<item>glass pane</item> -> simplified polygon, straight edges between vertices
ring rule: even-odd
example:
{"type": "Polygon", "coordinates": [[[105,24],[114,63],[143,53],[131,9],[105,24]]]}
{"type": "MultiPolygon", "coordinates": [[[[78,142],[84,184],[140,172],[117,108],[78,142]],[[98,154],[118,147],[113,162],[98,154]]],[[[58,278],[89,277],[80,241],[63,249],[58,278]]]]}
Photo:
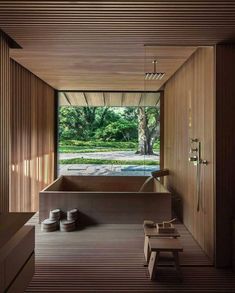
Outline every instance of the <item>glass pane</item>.
{"type": "Polygon", "coordinates": [[[159,93],[153,92],[129,93],[87,93],[83,92],[63,93],[59,94],[59,132],[58,175],[94,175],[136,176],[151,175],[151,172],[159,168],[159,140],[160,120],[159,93]]]}

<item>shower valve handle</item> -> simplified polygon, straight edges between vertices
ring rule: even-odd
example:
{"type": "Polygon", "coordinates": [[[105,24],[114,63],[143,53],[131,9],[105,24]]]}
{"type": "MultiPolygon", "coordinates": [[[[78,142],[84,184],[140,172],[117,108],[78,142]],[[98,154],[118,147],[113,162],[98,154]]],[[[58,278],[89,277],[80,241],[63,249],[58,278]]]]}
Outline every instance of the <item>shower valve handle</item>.
{"type": "Polygon", "coordinates": [[[198,150],[198,148],[191,148],[190,151],[191,153],[199,151],[198,150]]]}
{"type": "Polygon", "coordinates": [[[191,143],[195,143],[200,141],[196,138],[191,138],[191,143]]]}
{"type": "Polygon", "coordinates": [[[198,157],[196,156],[191,156],[190,158],[189,156],[189,161],[192,162],[194,162],[198,160],[198,157]]]}

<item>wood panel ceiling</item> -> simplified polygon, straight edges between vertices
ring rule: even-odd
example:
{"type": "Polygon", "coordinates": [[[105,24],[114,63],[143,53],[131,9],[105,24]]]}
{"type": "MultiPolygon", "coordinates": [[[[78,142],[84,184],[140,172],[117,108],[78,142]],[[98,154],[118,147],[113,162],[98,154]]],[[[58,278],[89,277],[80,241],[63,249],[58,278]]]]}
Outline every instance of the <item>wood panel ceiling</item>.
{"type": "Polygon", "coordinates": [[[155,106],[158,104],[160,97],[160,92],[59,92],[59,106],[88,106],[92,107],[105,106],[111,107],[142,106],[155,106]]]}
{"type": "MultiPolygon", "coordinates": [[[[146,1],[142,0],[99,1],[95,0],[85,1],[0,1],[0,27],[20,44],[24,48],[20,50],[15,50],[11,52],[13,58],[57,89],[118,90],[143,90],[145,86],[150,90],[156,90],[162,85],[157,82],[144,83],[143,75],[145,70],[145,45],[177,45],[190,46],[213,45],[219,42],[234,41],[235,37],[235,1],[231,0],[222,1],[216,0],[171,0],[167,1],[159,0],[146,1]]],[[[169,60],[174,62],[169,55],[169,60]]]]}

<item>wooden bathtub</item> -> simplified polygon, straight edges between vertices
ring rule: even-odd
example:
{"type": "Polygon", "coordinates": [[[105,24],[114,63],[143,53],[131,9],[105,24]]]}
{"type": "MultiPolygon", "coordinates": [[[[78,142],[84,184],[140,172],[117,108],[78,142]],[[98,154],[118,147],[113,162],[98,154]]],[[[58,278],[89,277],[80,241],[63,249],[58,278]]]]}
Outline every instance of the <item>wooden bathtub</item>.
{"type": "Polygon", "coordinates": [[[45,189],[40,192],[39,199],[40,210],[39,211],[39,222],[47,218],[51,209],[59,208],[64,212],[70,209],[77,208],[80,213],[80,220],[82,224],[96,224],[101,223],[122,224],[137,224],[141,223],[146,219],[157,221],[161,221],[171,219],[171,195],[157,179],[151,178],[140,192],[141,187],[148,177],[144,176],[61,176],[45,189]]]}

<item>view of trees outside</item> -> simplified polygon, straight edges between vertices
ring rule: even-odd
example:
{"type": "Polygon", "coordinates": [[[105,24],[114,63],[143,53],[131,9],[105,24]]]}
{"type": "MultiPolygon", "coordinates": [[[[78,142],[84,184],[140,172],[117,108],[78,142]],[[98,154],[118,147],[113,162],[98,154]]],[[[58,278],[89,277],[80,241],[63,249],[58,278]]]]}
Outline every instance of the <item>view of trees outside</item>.
{"type": "Polygon", "coordinates": [[[155,107],[86,107],[64,106],[59,106],[59,174],[99,175],[147,175],[158,168],[159,162],[160,110],[159,105],[155,107]]]}

